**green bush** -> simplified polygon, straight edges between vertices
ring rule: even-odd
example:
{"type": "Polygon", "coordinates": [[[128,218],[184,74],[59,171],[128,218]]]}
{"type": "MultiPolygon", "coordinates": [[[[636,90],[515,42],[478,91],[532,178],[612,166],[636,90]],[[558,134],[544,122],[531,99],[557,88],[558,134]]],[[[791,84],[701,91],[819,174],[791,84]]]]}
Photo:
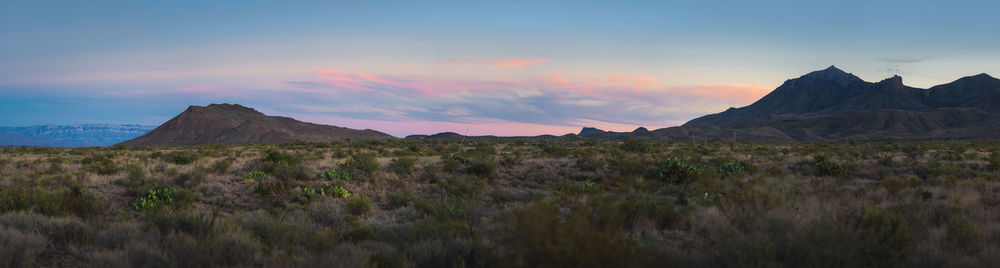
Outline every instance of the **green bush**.
{"type": "Polygon", "coordinates": [[[74,215],[84,217],[99,214],[104,208],[101,202],[94,196],[88,192],[81,186],[76,184],[60,188],[55,190],[51,190],[19,184],[15,184],[7,187],[0,187],[0,212],[21,211],[40,213],[46,215],[74,215]]]}
{"type": "Polygon", "coordinates": [[[702,168],[690,162],[681,160],[674,157],[669,157],[653,168],[647,173],[647,177],[669,183],[678,184],[684,184],[689,183],[692,181],[702,173],[702,168]]]}
{"type": "Polygon", "coordinates": [[[467,174],[473,175],[481,177],[492,177],[496,175],[497,166],[496,161],[491,158],[482,157],[484,158],[478,158],[471,161],[466,164],[465,170],[467,174]]]}
{"type": "Polygon", "coordinates": [[[831,161],[826,155],[822,154],[815,154],[812,161],[810,164],[813,171],[813,176],[827,176],[838,177],[842,178],[849,175],[849,169],[844,165],[840,163],[836,163],[831,161]]]}
{"type": "Polygon", "coordinates": [[[948,242],[952,245],[967,252],[976,252],[982,247],[982,235],[975,223],[968,217],[962,214],[957,214],[950,217],[946,226],[948,242]]]}
{"type": "Polygon", "coordinates": [[[349,180],[350,178],[350,173],[346,172],[347,171],[333,170],[326,170],[316,174],[315,178],[319,179],[334,180],[349,180]]]}
{"type": "Polygon", "coordinates": [[[249,166],[250,170],[262,171],[269,174],[283,183],[293,180],[304,180],[308,178],[305,168],[299,165],[302,160],[301,155],[286,153],[276,150],[268,150],[263,157],[252,162],[249,166]]]}
{"type": "Polygon", "coordinates": [[[230,166],[234,163],[235,159],[233,158],[228,158],[217,161],[211,165],[210,169],[212,173],[217,174],[225,174],[228,170],[230,166]]]}
{"type": "Polygon", "coordinates": [[[249,180],[251,179],[259,181],[266,178],[271,177],[268,173],[260,171],[255,171],[247,173],[243,176],[243,180],[249,180]]]}
{"type": "Polygon", "coordinates": [[[1000,172],[1000,151],[996,151],[998,152],[992,152],[988,160],[988,164],[987,167],[990,171],[995,172],[1000,172]]]}
{"type": "Polygon", "coordinates": [[[180,165],[185,165],[190,164],[199,159],[199,155],[191,152],[183,151],[176,151],[172,152],[166,153],[159,157],[161,159],[169,163],[180,165]]]}
{"type": "Polygon", "coordinates": [[[600,186],[593,182],[589,180],[588,180],[578,184],[573,187],[573,192],[577,194],[583,194],[592,193],[596,192],[600,190],[600,186]]]}
{"type": "Polygon", "coordinates": [[[171,187],[160,185],[156,185],[151,189],[149,190],[146,196],[139,197],[134,201],[130,203],[133,209],[140,211],[156,210],[169,207],[180,207],[189,203],[195,199],[191,193],[171,187]]]}
{"type": "Polygon", "coordinates": [[[379,164],[374,153],[355,153],[352,157],[342,164],[341,168],[350,170],[360,173],[358,174],[370,175],[379,169],[379,164]]]}
{"type": "Polygon", "coordinates": [[[563,144],[559,144],[554,142],[543,142],[538,146],[542,149],[543,155],[547,156],[556,157],[564,157],[569,154],[569,150],[563,144]]]}
{"type": "Polygon", "coordinates": [[[388,166],[389,170],[399,175],[411,175],[418,160],[418,159],[414,157],[400,157],[391,160],[388,166]]]}
{"type": "Polygon", "coordinates": [[[350,214],[355,215],[363,215],[371,210],[371,199],[367,198],[366,196],[355,195],[349,198],[348,198],[345,204],[346,208],[350,214]]]}
{"type": "Polygon", "coordinates": [[[109,154],[99,154],[85,159],[80,163],[84,164],[87,171],[101,175],[112,175],[116,174],[121,171],[120,167],[116,165],[115,161],[113,159],[113,155],[109,154]]]}
{"type": "Polygon", "coordinates": [[[520,267],[636,267],[649,265],[644,263],[652,256],[642,254],[634,241],[623,232],[625,216],[620,207],[619,202],[611,198],[599,197],[584,202],[571,200],[563,202],[541,201],[532,203],[526,207],[509,211],[496,219],[499,237],[498,244],[504,254],[497,256],[501,266],[520,267]]]}
{"type": "Polygon", "coordinates": [[[650,152],[652,147],[644,141],[639,139],[634,138],[630,138],[621,143],[620,149],[627,152],[640,153],[645,153],[650,152]]]}
{"type": "Polygon", "coordinates": [[[865,209],[859,224],[858,238],[856,242],[859,247],[861,257],[864,263],[878,267],[894,267],[902,264],[909,251],[913,246],[914,234],[909,225],[908,221],[898,212],[886,209],[873,209],[865,209]]]}
{"type": "Polygon", "coordinates": [[[444,182],[443,186],[449,196],[456,197],[469,197],[479,193],[481,191],[486,187],[486,180],[476,176],[470,175],[464,175],[460,176],[454,176],[447,178],[444,182]]]}
{"type": "Polygon", "coordinates": [[[664,195],[642,194],[638,194],[629,197],[623,205],[623,211],[628,214],[630,218],[645,218],[651,220],[656,223],[659,228],[669,227],[674,225],[679,222],[684,215],[691,209],[677,204],[677,198],[672,196],[664,195]]]}
{"type": "Polygon", "coordinates": [[[718,172],[723,178],[735,175],[744,172],[748,171],[749,167],[746,163],[736,160],[738,161],[726,162],[720,164],[718,168],[717,167],[718,172]]]}

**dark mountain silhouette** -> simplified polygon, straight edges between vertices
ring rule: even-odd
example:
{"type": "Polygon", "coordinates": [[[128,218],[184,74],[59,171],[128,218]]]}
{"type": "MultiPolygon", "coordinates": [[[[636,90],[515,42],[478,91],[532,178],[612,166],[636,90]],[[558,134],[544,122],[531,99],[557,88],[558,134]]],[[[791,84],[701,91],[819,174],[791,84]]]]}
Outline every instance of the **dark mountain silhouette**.
{"type": "Polygon", "coordinates": [[[592,128],[585,128],[574,137],[594,139],[623,139],[631,137],[685,141],[720,140],[803,141],[887,140],[974,139],[1000,138],[1000,80],[984,74],[961,78],[953,82],[925,89],[913,88],[904,85],[901,77],[895,76],[873,84],[832,66],[785,82],[775,90],[751,105],[693,119],[681,126],[654,130],[647,133],[638,129],[632,132],[607,132],[592,128]]]}
{"type": "MultiPolygon", "coordinates": [[[[721,113],[703,116],[687,122],[680,128],[709,134],[723,139],[728,138],[723,132],[743,134],[750,138],[771,137],[778,140],[819,141],[840,140],[883,140],[995,138],[1000,136],[1000,80],[985,74],[965,77],[950,83],[926,89],[913,88],[904,85],[901,77],[895,76],[876,83],[867,82],[832,66],[824,70],[816,71],[795,79],[788,80],[772,92],[751,105],[740,108],[731,108],[721,113]]],[[[653,132],[671,132],[664,129],[653,132]]]]}
{"type": "Polygon", "coordinates": [[[182,113],[146,134],[120,144],[130,146],[179,146],[213,144],[260,144],[302,142],[318,142],[337,141],[347,139],[357,140],[378,139],[395,139],[390,135],[373,130],[357,130],[340,127],[301,122],[287,117],[267,116],[253,109],[236,104],[212,104],[204,107],[192,105],[182,113]]]}

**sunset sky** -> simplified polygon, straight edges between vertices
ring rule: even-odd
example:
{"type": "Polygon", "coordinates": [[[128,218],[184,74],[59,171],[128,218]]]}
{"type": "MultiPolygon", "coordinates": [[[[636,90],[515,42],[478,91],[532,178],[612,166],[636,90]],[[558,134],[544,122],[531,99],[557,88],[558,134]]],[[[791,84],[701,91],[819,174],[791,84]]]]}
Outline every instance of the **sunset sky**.
{"type": "Polygon", "coordinates": [[[585,126],[628,132],[641,125],[650,129],[679,125],[691,118],[749,104],[790,78],[833,65],[873,82],[898,73],[907,85],[924,88],[978,73],[1000,74],[1000,4],[995,1],[963,1],[934,5],[903,1],[656,1],[645,2],[473,1],[231,1],[120,1],[3,1],[0,12],[0,126],[88,123],[159,125],[192,105],[239,103],[270,115],[287,116],[310,122],[379,130],[397,136],[451,131],[471,135],[526,135],[575,133],[585,126]]]}

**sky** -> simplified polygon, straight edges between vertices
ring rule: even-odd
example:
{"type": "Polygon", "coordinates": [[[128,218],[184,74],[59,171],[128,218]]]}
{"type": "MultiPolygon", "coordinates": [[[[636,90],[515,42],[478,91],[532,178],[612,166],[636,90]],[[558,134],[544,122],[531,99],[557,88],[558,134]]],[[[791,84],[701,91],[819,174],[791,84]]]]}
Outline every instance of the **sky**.
{"type": "Polygon", "coordinates": [[[641,126],[652,129],[679,125],[698,116],[749,105],[787,80],[832,65],[872,82],[899,74],[909,86],[925,88],[983,72],[1000,77],[1000,3],[991,1],[762,1],[193,1],[0,1],[0,126],[89,123],[159,125],[192,105],[238,103],[271,115],[287,116],[304,121],[355,128],[379,130],[399,137],[450,131],[462,134],[504,136],[577,133],[582,126],[627,132],[641,126]]]}

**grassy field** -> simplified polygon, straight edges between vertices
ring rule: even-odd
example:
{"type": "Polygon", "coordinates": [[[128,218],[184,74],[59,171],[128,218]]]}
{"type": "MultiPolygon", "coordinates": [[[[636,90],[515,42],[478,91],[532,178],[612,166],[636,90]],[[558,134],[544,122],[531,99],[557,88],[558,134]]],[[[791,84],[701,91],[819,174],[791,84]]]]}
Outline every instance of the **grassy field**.
{"type": "Polygon", "coordinates": [[[828,143],[662,143],[634,140],[624,142],[503,140],[449,141],[397,141],[163,148],[3,149],[0,153],[0,267],[69,266],[120,267],[124,266],[177,267],[235,266],[384,267],[639,267],[690,266],[887,267],[988,266],[1000,262],[1000,142],[979,141],[828,143]]]}

